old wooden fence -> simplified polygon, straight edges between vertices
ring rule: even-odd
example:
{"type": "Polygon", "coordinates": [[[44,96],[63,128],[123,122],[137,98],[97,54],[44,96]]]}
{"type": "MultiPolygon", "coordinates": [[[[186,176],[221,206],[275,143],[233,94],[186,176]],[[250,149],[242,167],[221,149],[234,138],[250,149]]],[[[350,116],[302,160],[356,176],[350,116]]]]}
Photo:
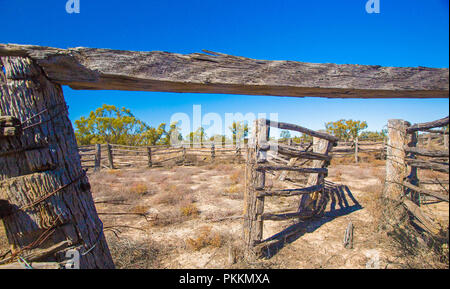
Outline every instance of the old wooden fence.
{"type": "MultiPolygon", "coordinates": [[[[114,268],[113,262],[104,236],[102,223],[96,211],[89,184],[81,165],[74,132],[67,113],[62,86],[67,85],[75,89],[98,89],[262,95],[273,95],[297,97],[378,98],[448,98],[449,84],[448,69],[413,67],[395,68],[378,66],[356,65],[316,64],[291,61],[278,61],[258,60],[211,52],[184,55],[164,52],[139,52],[84,48],[63,49],[26,45],[0,44],[0,115],[10,117],[0,129],[0,183],[0,200],[5,205],[0,207],[0,216],[5,225],[8,240],[13,248],[10,256],[0,262],[14,261],[20,256],[32,262],[32,258],[50,262],[65,262],[65,250],[76,249],[80,252],[80,268],[114,268]]],[[[253,219],[247,219],[251,244],[258,240],[261,208],[263,197],[256,197],[257,187],[247,190],[249,215],[253,219]]],[[[265,147],[257,143],[248,157],[253,184],[264,185],[264,171],[271,169],[285,169],[285,167],[260,167],[261,163],[256,164],[256,156],[263,155],[265,147]]],[[[321,184],[324,173],[326,161],[316,158],[315,167],[299,172],[311,173],[311,183],[321,184]]],[[[311,155],[302,152],[300,157],[311,155]]],[[[299,129],[291,126],[283,129],[299,129]]]]}
{"type": "Polygon", "coordinates": [[[324,211],[329,199],[325,189],[325,177],[328,171],[327,167],[331,159],[330,152],[337,141],[336,137],[324,133],[313,131],[297,125],[260,119],[255,122],[253,135],[249,142],[246,169],[246,185],[244,211],[244,236],[246,247],[246,257],[250,259],[260,256],[271,243],[270,239],[263,240],[263,221],[277,221],[291,219],[304,219],[320,214],[324,211]],[[276,144],[269,141],[270,127],[291,130],[305,133],[314,137],[312,149],[299,149],[295,146],[276,144]],[[266,172],[282,172],[291,171],[309,175],[306,186],[291,189],[275,190],[266,187],[266,172]],[[290,213],[264,213],[264,199],[269,196],[280,197],[302,196],[299,211],[290,213]],[[274,161],[274,155],[288,155],[293,161],[286,165],[281,165],[274,161]],[[310,163],[307,167],[297,164],[300,160],[307,160],[301,164],[310,163]],[[276,153],[269,157],[270,152],[276,153]]]}
{"type": "Polygon", "coordinates": [[[241,162],[245,161],[245,149],[238,145],[227,144],[227,145],[208,143],[195,143],[193,144],[185,144],[177,146],[165,146],[161,145],[147,146],[131,146],[112,144],[83,145],[78,148],[83,168],[92,169],[97,172],[103,168],[116,169],[134,167],[157,167],[172,164],[179,164],[186,165],[195,164],[199,162],[231,161],[236,162],[241,162]]]}
{"type": "MultiPolygon", "coordinates": [[[[105,144],[83,145],[78,148],[81,159],[82,168],[92,169],[96,171],[105,168],[116,169],[134,167],[157,167],[172,163],[187,165],[199,162],[230,161],[241,163],[245,162],[247,153],[246,144],[238,145],[228,144],[203,143],[187,144],[175,146],[160,145],[146,146],[132,146],[113,144],[105,144]]],[[[361,154],[370,154],[381,159],[385,159],[385,141],[379,141],[363,140],[365,141],[345,142],[337,142],[336,146],[330,154],[335,158],[353,156],[357,163],[361,154]]],[[[288,145],[302,149],[310,148],[314,144],[307,142],[301,143],[297,143],[290,141],[288,145]]],[[[289,163],[290,159],[287,155],[280,155],[276,156],[270,156],[274,162],[289,163]]],[[[280,141],[282,147],[285,144],[280,141]]]]}
{"type": "Polygon", "coordinates": [[[415,216],[420,227],[433,234],[438,234],[438,227],[434,224],[432,220],[423,213],[419,207],[429,199],[449,202],[449,180],[448,176],[449,170],[449,156],[448,143],[444,144],[437,142],[433,145],[430,141],[425,148],[418,143],[418,132],[424,131],[430,133],[434,133],[438,132],[448,135],[448,131],[442,130],[431,130],[434,128],[442,127],[449,124],[449,118],[447,117],[436,121],[412,125],[408,122],[401,119],[389,120],[388,125],[388,130],[389,138],[387,148],[386,179],[384,193],[387,198],[395,200],[401,199],[409,212],[415,216]]]}

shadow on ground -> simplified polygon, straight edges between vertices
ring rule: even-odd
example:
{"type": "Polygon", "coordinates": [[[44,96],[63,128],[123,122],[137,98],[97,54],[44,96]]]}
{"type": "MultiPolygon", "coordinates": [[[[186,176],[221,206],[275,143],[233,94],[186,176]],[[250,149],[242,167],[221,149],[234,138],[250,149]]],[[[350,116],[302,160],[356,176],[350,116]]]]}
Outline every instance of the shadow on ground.
{"type": "Polygon", "coordinates": [[[268,242],[271,244],[265,248],[263,254],[265,258],[271,258],[280,250],[285,246],[295,241],[306,233],[312,233],[326,223],[331,221],[339,217],[347,215],[363,208],[355,198],[348,187],[344,185],[335,184],[331,182],[326,181],[325,186],[331,197],[331,202],[329,210],[324,212],[321,216],[318,216],[305,221],[301,221],[266,239],[262,242],[268,242]],[[350,206],[349,199],[352,203],[350,206]]]}

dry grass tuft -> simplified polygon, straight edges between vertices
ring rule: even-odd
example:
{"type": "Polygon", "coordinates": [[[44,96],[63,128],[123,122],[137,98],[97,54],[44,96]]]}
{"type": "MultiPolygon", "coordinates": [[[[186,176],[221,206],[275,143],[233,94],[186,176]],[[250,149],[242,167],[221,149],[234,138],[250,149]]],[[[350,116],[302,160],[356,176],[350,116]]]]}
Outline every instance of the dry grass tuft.
{"type": "Polygon", "coordinates": [[[222,247],[225,241],[223,236],[220,234],[216,232],[212,232],[210,226],[203,226],[197,231],[197,235],[192,238],[188,238],[186,241],[187,246],[188,246],[191,250],[198,251],[204,248],[209,247],[217,248],[222,247]]]}
{"type": "Polygon", "coordinates": [[[197,207],[194,203],[190,203],[190,204],[180,206],[180,209],[182,216],[186,217],[190,217],[195,218],[193,217],[198,217],[199,213],[199,211],[197,207]]]}
{"type": "Polygon", "coordinates": [[[142,195],[148,194],[149,192],[149,190],[147,184],[142,182],[137,182],[135,183],[134,183],[129,187],[128,192],[131,193],[142,195]]]}
{"type": "Polygon", "coordinates": [[[151,240],[149,242],[148,240],[139,242],[127,239],[122,239],[118,240],[115,236],[108,238],[108,245],[115,265],[117,269],[153,269],[161,267],[157,258],[163,253],[163,246],[151,240]]]}
{"type": "Polygon", "coordinates": [[[147,214],[148,210],[148,207],[146,206],[140,205],[136,205],[138,206],[133,207],[131,211],[132,213],[144,215],[147,214]]]}
{"type": "Polygon", "coordinates": [[[122,177],[124,173],[122,172],[124,171],[118,170],[113,170],[111,169],[107,171],[107,174],[117,177],[122,177]]]}

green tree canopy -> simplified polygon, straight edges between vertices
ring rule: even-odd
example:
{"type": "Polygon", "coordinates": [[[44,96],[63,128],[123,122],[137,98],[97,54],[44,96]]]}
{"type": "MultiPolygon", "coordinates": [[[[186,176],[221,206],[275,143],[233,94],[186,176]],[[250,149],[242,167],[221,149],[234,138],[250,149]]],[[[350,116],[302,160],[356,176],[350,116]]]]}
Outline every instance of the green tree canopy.
{"type": "Polygon", "coordinates": [[[142,134],[147,128],[146,124],[137,119],[130,111],[129,109],[124,108],[116,108],[116,106],[104,104],[103,106],[91,112],[87,118],[83,117],[75,121],[77,139],[80,144],[85,144],[104,143],[108,142],[117,144],[136,145],[141,142],[142,134]]]}
{"type": "Polygon", "coordinates": [[[232,139],[234,146],[237,142],[241,143],[245,141],[244,140],[248,135],[249,130],[248,125],[248,124],[249,123],[245,122],[236,121],[232,123],[232,124],[229,128],[232,133],[232,139]]]}
{"type": "Polygon", "coordinates": [[[190,132],[188,136],[187,137],[189,140],[191,144],[202,144],[206,142],[207,138],[207,136],[203,127],[199,127],[195,132],[190,132]]]}
{"type": "Polygon", "coordinates": [[[75,133],[79,145],[85,145],[108,142],[115,144],[129,145],[133,146],[142,145],[170,144],[170,140],[169,133],[175,131],[180,131],[176,124],[172,124],[168,132],[165,131],[166,123],[161,123],[156,129],[150,126],[135,117],[130,110],[124,107],[118,108],[112,105],[105,104],[101,107],[89,113],[89,117],[82,117],[75,121],[76,130],[75,133]]]}
{"type": "Polygon", "coordinates": [[[333,122],[329,122],[325,124],[326,131],[344,141],[348,141],[352,139],[356,139],[361,131],[367,128],[367,123],[364,121],[358,121],[341,119],[341,120],[333,122]]]}

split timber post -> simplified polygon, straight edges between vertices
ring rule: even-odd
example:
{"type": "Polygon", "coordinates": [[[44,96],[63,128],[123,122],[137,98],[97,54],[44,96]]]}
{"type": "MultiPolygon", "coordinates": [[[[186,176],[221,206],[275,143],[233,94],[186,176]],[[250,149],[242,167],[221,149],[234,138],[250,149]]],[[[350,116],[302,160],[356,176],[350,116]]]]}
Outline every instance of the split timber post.
{"type": "Polygon", "coordinates": [[[427,136],[428,141],[427,142],[427,146],[430,151],[432,148],[432,134],[430,131],[427,136]]]}
{"type": "Polygon", "coordinates": [[[354,142],[355,150],[354,156],[355,158],[355,163],[358,163],[359,161],[358,155],[359,143],[358,137],[357,136],[354,142]]]}
{"type": "Polygon", "coordinates": [[[94,171],[97,172],[101,170],[101,144],[96,144],[95,161],[94,167],[94,171]]]}
{"type": "MultiPolygon", "coordinates": [[[[300,199],[299,211],[307,212],[312,211],[315,203],[319,199],[319,194],[324,192],[324,187],[322,190],[315,192],[311,194],[303,195],[300,199]]],[[[322,154],[327,155],[331,152],[332,148],[338,143],[325,139],[321,138],[313,137],[313,152],[322,154]]],[[[325,174],[309,174],[306,187],[317,186],[324,186],[325,178],[328,176],[325,174]]],[[[313,160],[311,168],[326,168],[330,162],[326,160],[313,160]]]]}
{"type": "Polygon", "coordinates": [[[255,121],[254,125],[253,136],[247,148],[247,162],[245,175],[246,177],[246,187],[244,199],[244,227],[245,257],[249,260],[255,259],[257,257],[254,251],[254,246],[262,240],[263,234],[263,219],[261,218],[264,208],[264,196],[257,197],[257,192],[264,190],[265,184],[265,171],[256,170],[257,164],[267,163],[267,152],[261,148],[266,147],[270,130],[265,119],[260,119],[255,121]]]}
{"type": "Polygon", "coordinates": [[[405,148],[408,144],[407,128],[411,125],[409,122],[399,119],[388,120],[388,140],[387,145],[386,168],[386,175],[383,196],[386,200],[398,201],[403,194],[404,190],[403,183],[407,176],[407,165],[405,160],[406,156],[405,148]]]}
{"type": "Polygon", "coordinates": [[[211,162],[214,162],[215,158],[215,145],[213,142],[211,145],[211,162]]]}
{"type": "MultiPolygon", "coordinates": [[[[414,166],[412,166],[411,165],[409,174],[407,177],[408,182],[413,185],[415,186],[419,186],[418,172],[418,168],[414,166]]],[[[418,134],[417,132],[413,132],[407,135],[407,147],[410,148],[414,148],[417,146],[418,140],[418,134]]],[[[420,194],[414,190],[406,189],[409,193],[413,202],[419,205],[421,201],[420,194]]],[[[406,152],[405,156],[410,158],[408,159],[416,159],[416,156],[414,152],[406,152]]]]}
{"type": "Polygon", "coordinates": [[[81,167],[74,131],[67,115],[67,108],[60,85],[49,81],[39,66],[28,57],[0,57],[0,114],[12,116],[20,121],[22,132],[13,136],[0,139],[0,199],[9,204],[9,210],[0,212],[11,248],[12,255],[0,260],[0,264],[12,262],[19,256],[31,262],[38,259],[44,262],[65,262],[67,250],[74,249],[80,253],[80,268],[115,268],[104,236],[102,223],[97,214],[92,196],[88,179],[81,167]]]}
{"type": "Polygon", "coordinates": [[[112,147],[110,143],[107,143],[107,150],[109,166],[110,169],[114,169],[114,165],[113,156],[112,147]]]}
{"type": "Polygon", "coordinates": [[[147,147],[147,151],[148,163],[148,167],[151,168],[153,166],[152,161],[152,151],[151,147],[147,147]]]}

